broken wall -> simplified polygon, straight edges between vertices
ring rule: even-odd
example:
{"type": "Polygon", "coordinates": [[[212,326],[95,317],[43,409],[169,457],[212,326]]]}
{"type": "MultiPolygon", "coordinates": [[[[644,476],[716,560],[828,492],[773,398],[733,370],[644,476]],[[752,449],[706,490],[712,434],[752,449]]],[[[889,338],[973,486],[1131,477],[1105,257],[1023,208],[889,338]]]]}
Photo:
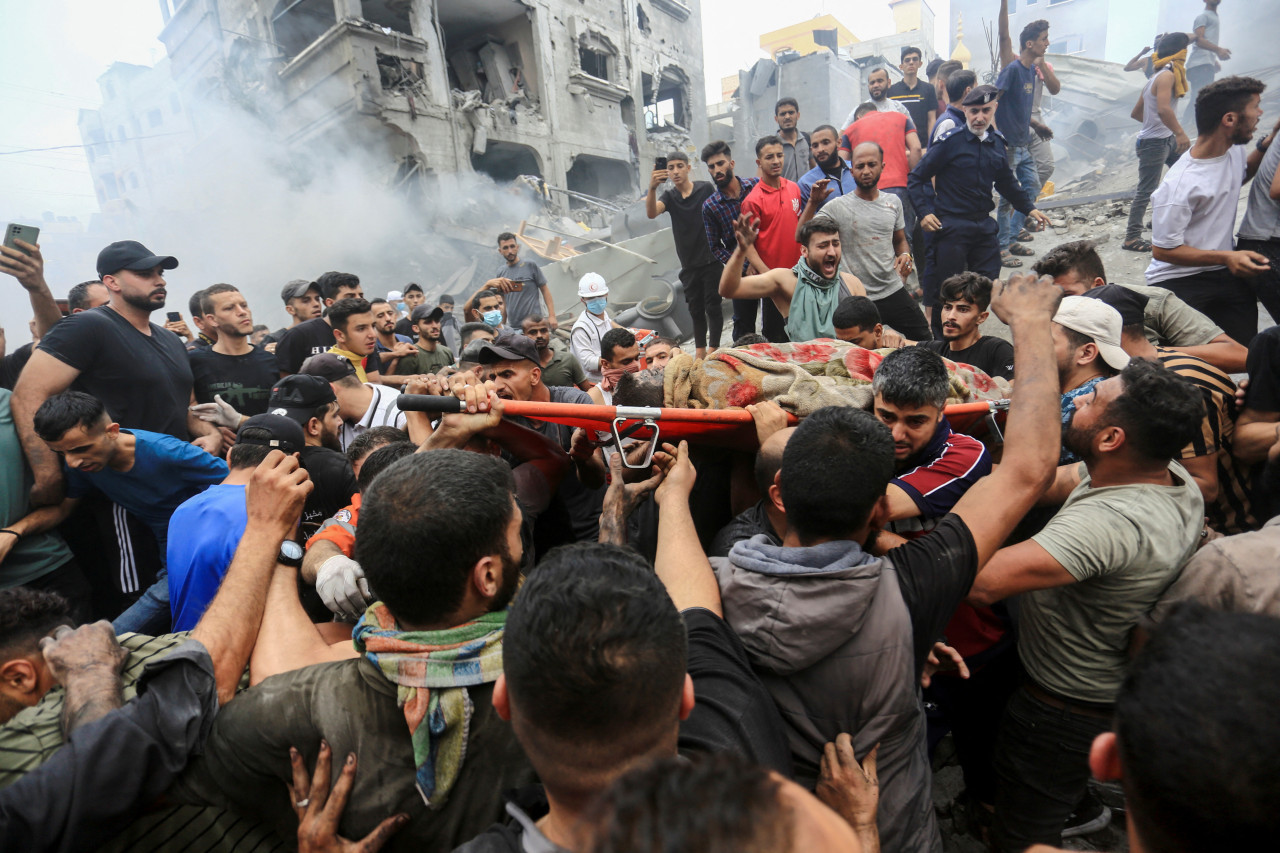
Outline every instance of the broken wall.
{"type": "Polygon", "coordinates": [[[822,124],[839,125],[858,103],[863,90],[861,72],[857,66],[823,50],[780,64],[768,59],[759,60],[751,69],[741,73],[737,100],[742,108],[735,113],[736,160],[751,163],[756,139],[778,132],[774,115],[777,99],[786,96],[794,97],[798,101],[800,114],[799,127],[807,132],[822,124]]]}

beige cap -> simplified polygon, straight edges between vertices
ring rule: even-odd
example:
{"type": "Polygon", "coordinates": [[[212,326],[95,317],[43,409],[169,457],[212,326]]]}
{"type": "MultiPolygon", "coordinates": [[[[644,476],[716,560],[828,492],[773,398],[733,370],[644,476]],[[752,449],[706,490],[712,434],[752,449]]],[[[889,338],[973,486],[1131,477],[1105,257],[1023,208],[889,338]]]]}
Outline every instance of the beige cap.
{"type": "Polygon", "coordinates": [[[1121,315],[1116,309],[1099,300],[1078,296],[1066,296],[1061,300],[1053,321],[1080,334],[1092,338],[1097,346],[1101,357],[1108,365],[1117,370],[1122,370],[1129,364],[1130,358],[1120,345],[1122,324],[1121,315]]]}

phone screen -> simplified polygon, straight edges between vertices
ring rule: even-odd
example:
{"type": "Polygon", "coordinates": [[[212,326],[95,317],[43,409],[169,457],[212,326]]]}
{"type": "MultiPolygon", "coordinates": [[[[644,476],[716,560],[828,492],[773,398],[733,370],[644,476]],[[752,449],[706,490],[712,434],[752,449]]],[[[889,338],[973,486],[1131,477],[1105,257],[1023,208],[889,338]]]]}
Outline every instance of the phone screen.
{"type": "Polygon", "coordinates": [[[668,168],[668,158],[664,157],[658,157],[655,161],[655,171],[660,171],[668,168]]]}
{"type": "Polygon", "coordinates": [[[180,312],[167,312],[167,318],[169,322],[180,322],[182,318],[180,312]]]}

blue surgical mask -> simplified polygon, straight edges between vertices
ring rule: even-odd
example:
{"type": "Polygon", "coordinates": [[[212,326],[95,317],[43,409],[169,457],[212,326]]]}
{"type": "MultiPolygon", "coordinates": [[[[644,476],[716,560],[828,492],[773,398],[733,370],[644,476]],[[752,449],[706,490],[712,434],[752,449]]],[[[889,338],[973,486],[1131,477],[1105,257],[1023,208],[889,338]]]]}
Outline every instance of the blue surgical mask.
{"type": "Polygon", "coordinates": [[[607,298],[603,297],[598,297],[586,301],[585,305],[587,310],[594,314],[603,314],[607,306],[607,298]]]}
{"type": "Polygon", "coordinates": [[[500,326],[502,319],[502,313],[500,309],[496,309],[484,312],[482,316],[483,322],[492,327],[496,327],[500,326]]]}

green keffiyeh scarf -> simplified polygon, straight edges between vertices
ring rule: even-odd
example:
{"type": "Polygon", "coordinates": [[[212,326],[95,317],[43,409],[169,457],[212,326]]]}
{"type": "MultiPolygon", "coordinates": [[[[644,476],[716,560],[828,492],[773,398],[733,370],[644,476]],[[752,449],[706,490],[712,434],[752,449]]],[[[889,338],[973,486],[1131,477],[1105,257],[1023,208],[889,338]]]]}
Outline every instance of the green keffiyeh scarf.
{"type": "Polygon", "coordinates": [[[389,680],[398,685],[398,698],[411,734],[416,767],[416,787],[429,808],[443,807],[464,761],[473,706],[466,687],[495,682],[502,670],[502,648],[506,611],[488,613],[473,621],[444,630],[415,632],[400,630],[389,610],[379,601],[370,606],[353,631],[354,648],[376,665],[389,680]]]}
{"type": "Polygon", "coordinates": [[[829,279],[823,278],[808,265],[802,257],[792,269],[797,279],[786,323],[787,334],[793,342],[804,342],[819,338],[835,338],[833,315],[840,296],[840,275],[838,267],[836,277],[829,279]]]}

